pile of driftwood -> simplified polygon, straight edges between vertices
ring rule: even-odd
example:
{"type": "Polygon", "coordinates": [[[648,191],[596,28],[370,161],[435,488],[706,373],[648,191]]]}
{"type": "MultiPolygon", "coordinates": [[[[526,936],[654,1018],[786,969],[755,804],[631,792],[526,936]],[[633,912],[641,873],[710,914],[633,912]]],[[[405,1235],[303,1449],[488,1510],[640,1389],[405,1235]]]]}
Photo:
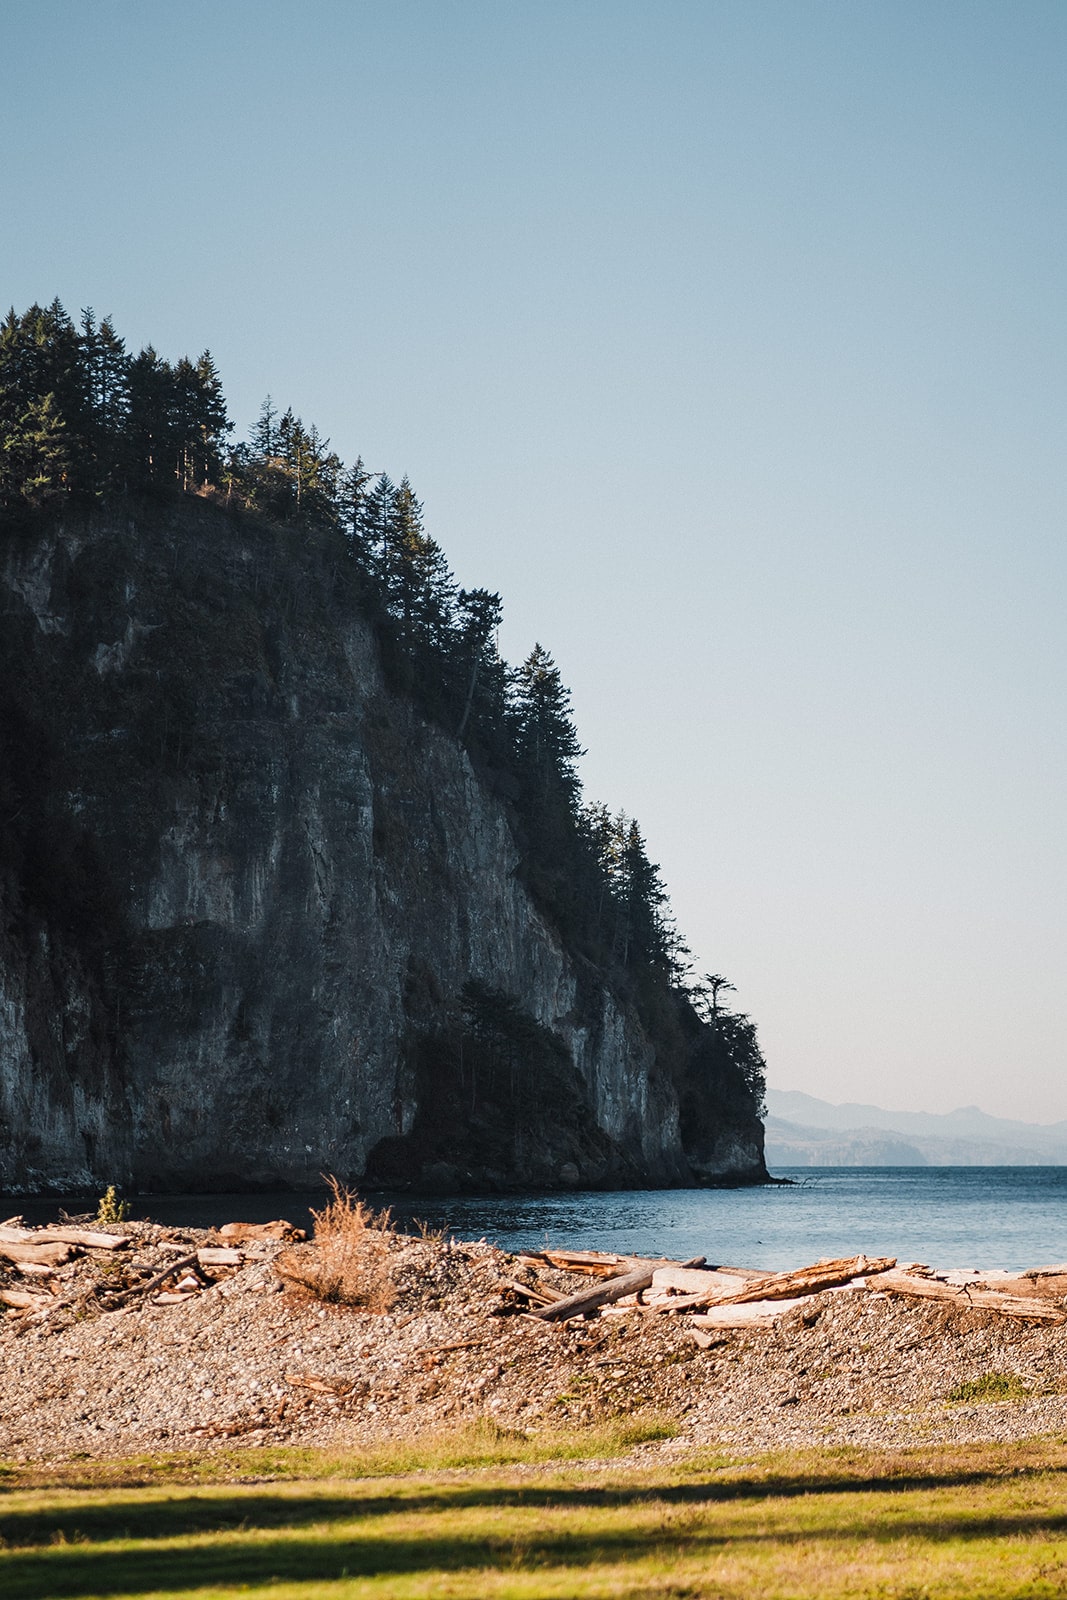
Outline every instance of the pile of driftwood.
{"type": "Polygon", "coordinates": [[[527,1315],[547,1322],[565,1322],[575,1318],[632,1311],[648,1314],[686,1314],[690,1330],[699,1344],[711,1343],[717,1331],[770,1327],[780,1318],[820,1294],[847,1290],[939,1301],[1036,1323],[1061,1324],[1067,1321],[1067,1264],[1037,1268],[1019,1274],[997,1271],[938,1272],[917,1262],[898,1268],[896,1259],[856,1257],[823,1260],[795,1271],[775,1273],[744,1268],[708,1266],[703,1258],[684,1262],[623,1257],[606,1253],[545,1250],[520,1256],[517,1264],[536,1280],[506,1279],[501,1286],[510,1300],[524,1306],[527,1315]],[[547,1267],[596,1278],[595,1286],[565,1296],[536,1281],[537,1270],[547,1267]]]}
{"type": "MultiPolygon", "coordinates": [[[[621,1256],[603,1252],[548,1250],[518,1256],[515,1271],[524,1275],[501,1280],[506,1306],[544,1323],[565,1323],[577,1318],[632,1314],[682,1316],[697,1343],[709,1344],[724,1330],[766,1328],[821,1293],[856,1292],[935,1301],[1030,1322],[1056,1325],[1067,1322],[1067,1263],[1017,1273],[998,1271],[936,1271],[925,1265],[862,1256],[824,1260],[788,1273],[708,1264],[703,1258],[682,1262],[621,1256]],[[544,1273],[580,1274],[593,1281],[576,1292],[566,1293],[544,1280],[544,1273]]],[[[184,1303],[254,1259],[306,1236],[288,1222],[227,1224],[194,1249],[189,1234],[181,1244],[155,1233],[150,1242],[133,1227],[129,1233],[65,1224],[30,1230],[14,1217],[0,1226],[0,1303],[12,1316],[30,1319],[91,1301],[98,1311],[118,1311],[133,1304],[176,1305],[184,1303]],[[77,1270],[79,1256],[89,1256],[90,1280],[77,1270]]]]}
{"type": "Polygon", "coordinates": [[[135,1300],[161,1305],[183,1303],[244,1264],[249,1248],[257,1240],[292,1240],[304,1234],[285,1221],[261,1225],[229,1224],[217,1231],[226,1244],[201,1246],[194,1250],[160,1241],[152,1247],[156,1256],[169,1253],[174,1258],[153,1270],[142,1262],[118,1265],[136,1239],[130,1234],[70,1225],[56,1225],[33,1230],[22,1226],[19,1218],[0,1225],[0,1266],[25,1284],[0,1285],[0,1306],[24,1316],[33,1316],[92,1299],[102,1311],[119,1310],[135,1300]],[[61,1270],[85,1254],[100,1260],[113,1256],[116,1267],[88,1285],[75,1285],[73,1294],[62,1292],[68,1285],[61,1270]]]}

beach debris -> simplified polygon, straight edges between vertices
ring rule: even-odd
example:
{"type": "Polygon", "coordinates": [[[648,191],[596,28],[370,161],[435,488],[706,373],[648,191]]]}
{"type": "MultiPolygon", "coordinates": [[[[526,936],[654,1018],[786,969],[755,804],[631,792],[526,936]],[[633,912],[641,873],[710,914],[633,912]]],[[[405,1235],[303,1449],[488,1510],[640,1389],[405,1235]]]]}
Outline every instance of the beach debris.
{"type": "Polygon", "coordinates": [[[230,1240],[272,1240],[293,1243],[305,1242],[307,1238],[307,1231],[284,1219],[277,1219],[268,1223],[258,1224],[242,1222],[228,1222],[217,1229],[219,1238],[230,1240]]]}
{"type": "Polygon", "coordinates": [[[62,1242],[25,1243],[21,1242],[0,1242],[0,1262],[8,1262],[18,1265],[24,1264],[54,1267],[63,1265],[71,1259],[75,1249],[70,1244],[62,1242]]]}
{"type": "Polygon", "coordinates": [[[1027,1321],[1060,1324],[1067,1322],[1067,1312],[1062,1303],[1035,1295],[1023,1296],[1007,1293],[1001,1290],[952,1284],[942,1278],[922,1276],[910,1273],[887,1271],[870,1280],[869,1288],[883,1292],[907,1297],[942,1301],[966,1309],[986,1310],[1027,1321]]]}
{"type": "MultiPolygon", "coordinates": [[[[115,1308],[137,1295],[146,1295],[159,1288],[169,1279],[197,1264],[198,1252],[194,1251],[171,1263],[146,1281],[132,1286],[113,1295],[110,1309],[115,1308]]],[[[175,1303],[172,1301],[166,1301],[162,1303],[175,1303]]]]}
{"type": "Polygon", "coordinates": [[[545,1306],[559,1301],[564,1298],[561,1294],[543,1287],[527,1284],[519,1280],[505,1278],[500,1281],[500,1288],[519,1296],[536,1305],[545,1306]]]}
{"type": "Polygon", "coordinates": [[[112,1251],[127,1247],[130,1243],[129,1235],[57,1225],[50,1225],[43,1229],[33,1230],[20,1226],[5,1224],[0,1226],[0,1244],[23,1244],[62,1243],[89,1249],[112,1251]]]}
{"type": "Polygon", "coordinates": [[[725,1330],[742,1330],[773,1327],[787,1314],[805,1303],[812,1296],[803,1296],[777,1300],[765,1299],[742,1303],[713,1306],[692,1316],[689,1323],[689,1327],[706,1332],[721,1332],[725,1330]]]}
{"type": "Polygon", "coordinates": [[[538,1268],[547,1266],[563,1271],[600,1277],[616,1277],[628,1263],[629,1258],[606,1252],[551,1250],[547,1248],[543,1251],[524,1253],[518,1257],[518,1266],[529,1268],[538,1268]]]}
{"type": "Polygon", "coordinates": [[[350,1381],[324,1378],[314,1374],[299,1374],[287,1371],[284,1375],[285,1382],[291,1386],[301,1388],[316,1393],[334,1396],[342,1396],[348,1394],[354,1387],[354,1383],[350,1381]]]}
{"type": "MultiPolygon", "coordinates": [[[[810,1263],[786,1273],[710,1260],[700,1265],[615,1252],[531,1250],[517,1258],[486,1243],[384,1232],[380,1244],[391,1297],[386,1310],[286,1288],[289,1245],[285,1240],[222,1240],[214,1230],[130,1222],[128,1250],[104,1251],[56,1240],[42,1227],[8,1245],[68,1247],[71,1259],[56,1267],[0,1261],[0,1449],[12,1454],[155,1450],[182,1439],[252,1435],[296,1443],[400,1437],[482,1415],[517,1435],[563,1418],[582,1421],[652,1408],[676,1420],[688,1439],[774,1446],[830,1436],[843,1443],[905,1441],[928,1426],[951,1440],[995,1427],[1011,1437],[1066,1426],[1067,1404],[1054,1379],[1067,1357],[1063,1263],[996,1271],[952,1264],[954,1271],[863,1255],[810,1263]],[[1015,1389],[975,1388],[986,1373],[1018,1380],[1015,1389]]],[[[318,1258],[322,1243],[296,1247],[318,1258]]]]}
{"type": "Polygon", "coordinates": [[[5,1288],[0,1290],[0,1303],[14,1310],[24,1310],[37,1309],[50,1304],[51,1298],[47,1293],[27,1291],[5,1288]]]}
{"type": "Polygon", "coordinates": [[[540,1319],[550,1321],[565,1321],[582,1316],[629,1295],[638,1293],[651,1286],[655,1268],[650,1264],[626,1273],[602,1280],[599,1288],[579,1292],[535,1309],[531,1314],[540,1319]]]}
{"type": "Polygon", "coordinates": [[[244,1259],[244,1254],[240,1249],[229,1247],[202,1247],[197,1252],[197,1261],[200,1266],[209,1268],[230,1267],[236,1267],[241,1265],[244,1259]]]}

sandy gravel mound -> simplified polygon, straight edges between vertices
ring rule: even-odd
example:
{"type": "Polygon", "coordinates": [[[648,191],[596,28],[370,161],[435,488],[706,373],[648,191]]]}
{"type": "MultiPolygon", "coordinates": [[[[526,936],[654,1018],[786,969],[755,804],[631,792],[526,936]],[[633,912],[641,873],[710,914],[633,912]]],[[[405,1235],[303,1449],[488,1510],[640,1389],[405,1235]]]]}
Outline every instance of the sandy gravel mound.
{"type": "Polygon", "coordinates": [[[1063,1392],[1067,1327],[1031,1325],[981,1311],[879,1294],[875,1285],[811,1296],[766,1327],[718,1332],[699,1345],[684,1317],[632,1307],[557,1325],[530,1316],[531,1300],[506,1283],[529,1283],[543,1298],[588,1287],[589,1278],[509,1257],[491,1246],[383,1232],[352,1247],[343,1272],[320,1273],[322,1245],[254,1237],[229,1242],[207,1232],[126,1224],[127,1246],[113,1250],[77,1249],[71,1260],[40,1271],[0,1262],[0,1293],[8,1307],[0,1322],[0,1452],[9,1459],[118,1455],[241,1440],[339,1447],[426,1432],[481,1416],[515,1431],[649,1411],[674,1419],[680,1443],[766,1446],[1007,1440],[1067,1429],[1067,1396],[1063,1392]],[[186,1263],[162,1282],[154,1282],[175,1262],[186,1263]]]}

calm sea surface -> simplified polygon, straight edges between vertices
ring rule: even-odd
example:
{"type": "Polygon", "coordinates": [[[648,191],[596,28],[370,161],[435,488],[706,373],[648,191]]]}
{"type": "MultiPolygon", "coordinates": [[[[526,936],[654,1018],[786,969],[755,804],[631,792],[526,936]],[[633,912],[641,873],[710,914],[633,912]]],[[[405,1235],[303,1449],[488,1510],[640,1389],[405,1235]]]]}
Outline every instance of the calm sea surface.
{"type": "MultiPolygon", "coordinates": [[[[373,1196],[374,1204],[391,1202],[401,1224],[416,1218],[466,1239],[485,1237],[508,1249],[539,1248],[546,1244],[684,1259],[702,1254],[712,1263],[788,1269],[820,1258],[855,1254],[890,1255],[942,1267],[998,1267],[1017,1269],[1067,1260],[1067,1167],[959,1168],[806,1168],[781,1171],[793,1185],[734,1190],[681,1190],[454,1198],[373,1196]]],[[[322,1196],[289,1192],[241,1196],[210,1195],[153,1197],[133,1202],[133,1215],[175,1225],[212,1226],[228,1220],[263,1221],[280,1215],[304,1224],[308,1206],[321,1204],[322,1196]]],[[[73,1198],[66,1200],[0,1200],[0,1213],[20,1211],[32,1222],[54,1219],[60,1204],[71,1213],[94,1208],[95,1202],[73,1198]]]]}

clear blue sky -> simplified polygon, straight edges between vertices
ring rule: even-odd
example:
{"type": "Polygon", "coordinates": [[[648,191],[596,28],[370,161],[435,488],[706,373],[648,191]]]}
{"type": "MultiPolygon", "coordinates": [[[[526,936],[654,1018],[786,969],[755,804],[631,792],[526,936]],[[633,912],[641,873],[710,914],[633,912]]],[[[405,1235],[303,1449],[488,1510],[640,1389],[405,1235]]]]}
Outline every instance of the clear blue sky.
{"type": "Polygon", "coordinates": [[[268,391],[371,466],[410,475],[460,579],[504,593],[504,652],[516,660],[539,638],[555,653],[577,710],[588,795],[637,813],[701,968],[727,973],[759,1026],[774,1086],[938,1111],[964,1102],[1041,1121],[1066,1117],[1067,867],[1065,860],[1065,257],[1067,5],[1030,0],[787,0],[520,0],[79,2],[5,0],[2,32],[0,298],[19,307],[52,297],[112,314],[127,340],[173,357],[211,347],[242,433],[268,391]]]}

